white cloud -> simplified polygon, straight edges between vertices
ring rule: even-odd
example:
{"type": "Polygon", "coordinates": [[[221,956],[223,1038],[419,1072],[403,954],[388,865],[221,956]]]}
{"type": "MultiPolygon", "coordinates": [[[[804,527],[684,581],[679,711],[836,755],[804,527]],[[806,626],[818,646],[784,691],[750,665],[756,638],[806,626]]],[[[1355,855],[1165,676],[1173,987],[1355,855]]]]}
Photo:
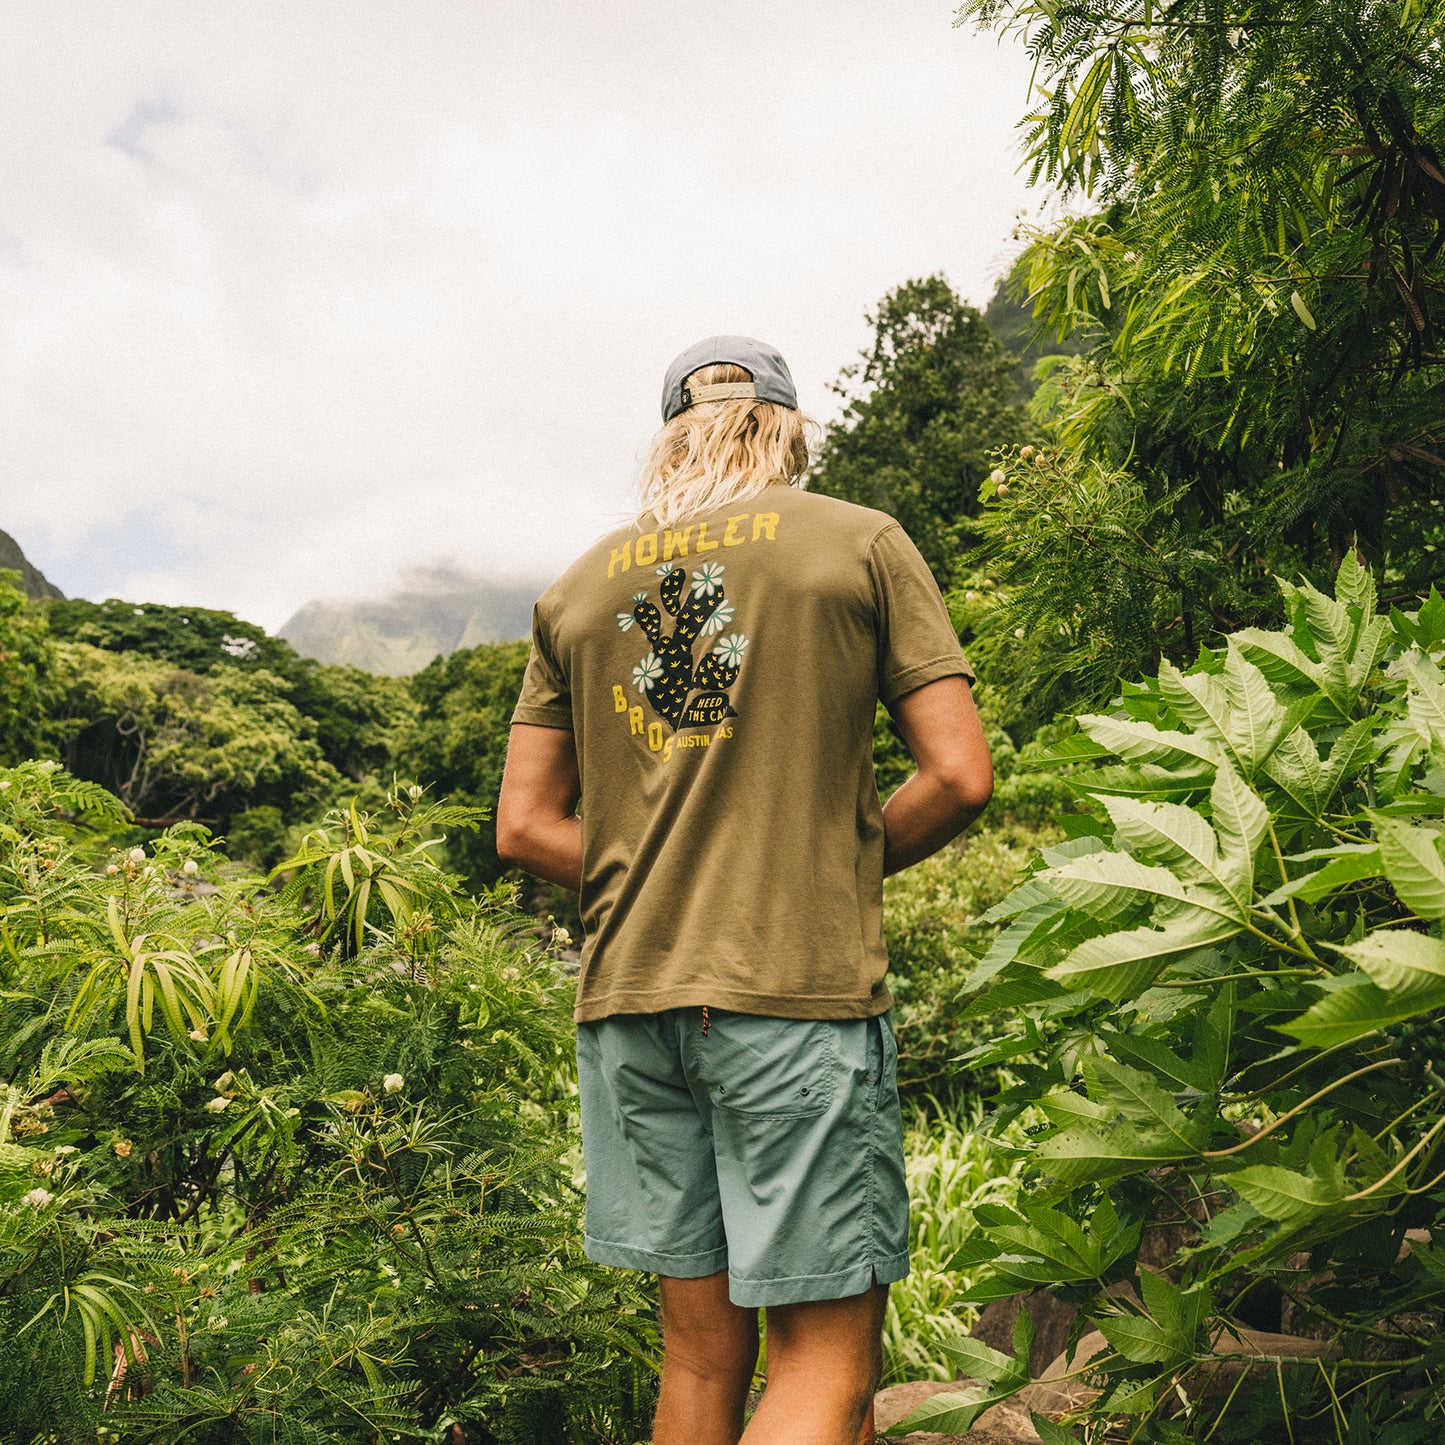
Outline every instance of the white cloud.
{"type": "Polygon", "coordinates": [[[855,0],[735,0],[725,8],[638,0],[610,5],[348,0],[192,6],[29,1],[0,14],[10,79],[0,97],[0,520],[66,591],[228,607],[273,628],[309,597],[380,593],[437,555],[500,574],[551,573],[625,511],[636,456],[654,428],[661,373],[674,352],[709,331],[747,331],[777,342],[791,362],[806,408],[828,413],[827,383],[865,340],[863,313],[894,283],[941,268],[980,305],[1003,262],[1007,232],[1026,193],[1013,139],[1031,63],[1019,47],[951,28],[948,3],[891,7],[855,0]]]}

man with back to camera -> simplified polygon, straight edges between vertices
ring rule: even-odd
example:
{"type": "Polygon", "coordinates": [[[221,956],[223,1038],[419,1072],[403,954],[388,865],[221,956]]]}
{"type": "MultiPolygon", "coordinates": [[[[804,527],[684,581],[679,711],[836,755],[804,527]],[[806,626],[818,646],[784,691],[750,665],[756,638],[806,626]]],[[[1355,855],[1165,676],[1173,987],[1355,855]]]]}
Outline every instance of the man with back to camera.
{"type": "Polygon", "coordinates": [[[664,1445],[847,1445],[870,1440],[888,1284],[908,1273],[908,1207],[882,919],[882,878],[941,849],[983,811],[992,795],[992,766],[969,686],[973,678],[934,578],[901,525],[884,513],[802,490],[808,424],[780,353],[750,338],[718,336],[692,346],[667,369],[659,431],[641,478],[639,518],[593,545],[541,596],[497,808],[500,857],[579,894],[585,934],[575,1010],[589,1258],[658,1274],[665,1360],[652,1441],[664,1445]],[[881,807],[871,757],[876,700],[889,707],[918,769],[881,807]],[[758,1350],[758,1308],[767,1310],[767,1388],[744,1431],[744,1409],[758,1350]]]}

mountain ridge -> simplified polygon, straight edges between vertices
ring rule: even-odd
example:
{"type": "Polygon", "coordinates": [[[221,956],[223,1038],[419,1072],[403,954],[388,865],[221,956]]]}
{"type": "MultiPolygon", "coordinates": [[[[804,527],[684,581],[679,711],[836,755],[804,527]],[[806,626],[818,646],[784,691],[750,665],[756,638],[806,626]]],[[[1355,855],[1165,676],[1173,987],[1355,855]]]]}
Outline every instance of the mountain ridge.
{"type": "Polygon", "coordinates": [[[63,599],[64,593],[46,578],[27,558],[17,541],[7,532],[0,530],[0,570],[15,570],[21,574],[23,591],[32,599],[54,598],[63,599]]]}
{"type": "Polygon", "coordinates": [[[377,674],[404,676],[417,672],[435,657],[480,644],[519,640],[530,636],[532,606],[548,583],[541,580],[494,582],[444,564],[409,572],[401,587],[381,599],[315,599],[304,604],[275,633],[303,655],[324,663],[352,665],[377,674]]]}

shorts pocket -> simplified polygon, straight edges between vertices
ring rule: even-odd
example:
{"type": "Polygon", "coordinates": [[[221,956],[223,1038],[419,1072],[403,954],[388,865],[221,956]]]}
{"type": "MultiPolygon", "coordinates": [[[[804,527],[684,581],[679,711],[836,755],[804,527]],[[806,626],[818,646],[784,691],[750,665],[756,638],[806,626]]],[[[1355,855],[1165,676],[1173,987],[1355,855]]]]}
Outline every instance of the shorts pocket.
{"type": "Polygon", "coordinates": [[[836,1067],[835,1029],[831,1021],[776,1018],[711,1009],[709,1036],[695,1038],[698,1080],[706,1087],[713,1108],[751,1119],[779,1119],[803,1117],[824,1112],[833,1102],[836,1067]]]}

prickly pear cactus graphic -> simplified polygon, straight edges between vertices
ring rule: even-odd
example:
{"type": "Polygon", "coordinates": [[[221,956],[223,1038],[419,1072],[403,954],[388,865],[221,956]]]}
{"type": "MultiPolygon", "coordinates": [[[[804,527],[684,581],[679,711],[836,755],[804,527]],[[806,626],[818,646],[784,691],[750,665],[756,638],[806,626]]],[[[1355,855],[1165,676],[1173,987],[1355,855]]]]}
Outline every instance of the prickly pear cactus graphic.
{"type": "Polygon", "coordinates": [[[662,607],[675,619],[672,635],[663,635],[663,613],[644,590],[633,595],[633,610],[616,614],[618,627],[626,633],[635,623],[646,634],[652,648],[632,670],[632,685],[646,697],[653,710],[674,729],[709,725],[735,713],[726,694],[737,678],[750,639],[738,632],[723,638],[694,665],[694,648],[698,640],[720,634],[734,618],[734,605],[726,600],[722,580],[725,569],[722,563],[707,562],[690,574],[672,562],[656,568],[662,607]]]}

